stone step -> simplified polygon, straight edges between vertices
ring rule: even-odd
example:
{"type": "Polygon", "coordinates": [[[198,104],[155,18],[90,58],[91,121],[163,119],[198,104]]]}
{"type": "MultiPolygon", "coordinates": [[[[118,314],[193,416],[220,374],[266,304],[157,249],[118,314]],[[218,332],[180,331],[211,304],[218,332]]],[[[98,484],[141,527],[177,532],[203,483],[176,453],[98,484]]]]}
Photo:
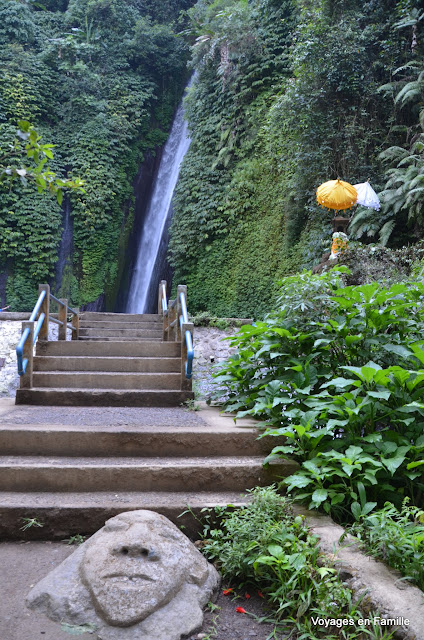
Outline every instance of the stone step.
{"type": "Polygon", "coordinates": [[[223,454],[227,456],[265,456],[276,443],[274,438],[263,438],[258,440],[256,430],[218,427],[211,429],[207,426],[186,427],[160,426],[103,426],[45,425],[33,425],[10,424],[0,426],[0,450],[2,454],[18,456],[29,455],[62,456],[108,456],[111,452],[120,457],[129,456],[156,457],[162,455],[166,457],[219,456],[223,454]]]}
{"type": "Polygon", "coordinates": [[[105,390],[100,388],[94,389],[39,388],[34,387],[30,389],[18,389],[16,393],[16,404],[71,406],[90,406],[153,407],[173,407],[178,406],[189,400],[194,399],[194,393],[190,391],[184,391],[150,390],[146,391],[130,389],[132,390],[113,389],[105,390]]]}
{"type": "Polygon", "coordinates": [[[129,390],[179,390],[181,385],[181,373],[138,373],[116,372],[58,371],[50,371],[48,372],[34,372],[33,377],[33,381],[34,387],[41,387],[74,389],[78,388],[91,389],[110,389],[114,390],[118,389],[129,390]]]}
{"type": "Polygon", "coordinates": [[[96,491],[163,491],[167,492],[194,491],[241,491],[258,486],[269,484],[277,478],[285,477],[294,472],[298,465],[290,461],[280,461],[265,468],[262,465],[263,458],[258,456],[240,457],[194,457],[188,458],[146,457],[80,457],[76,459],[71,457],[35,456],[2,456],[0,460],[0,491],[57,491],[61,492],[96,491]]]}
{"type": "Polygon", "coordinates": [[[122,512],[139,509],[153,510],[166,516],[178,526],[183,527],[184,532],[194,538],[200,526],[193,516],[202,517],[201,510],[205,508],[222,507],[227,505],[242,506],[250,501],[249,493],[235,491],[223,492],[133,492],[71,492],[67,493],[51,492],[0,492],[0,540],[26,539],[31,540],[62,540],[73,535],[91,535],[103,526],[106,520],[122,512]],[[23,531],[24,518],[36,518],[43,526],[34,526],[23,531]]]}
{"type": "Polygon", "coordinates": [[[120,313],[98,312],[81,312],[80,317],[82,320],[97,321],[120,322],[155,322],[162,320],[162,315],[156,314],[130,314],[120,313]]]}
{"type": "Polygon", "coordinates": [[[79,324],[80,328],[89,328],[112,329],[118,328],[129,329],[146,329],[163,330],[163,321],[128,322],[104,321],[84,320],[80,320],[79,324]]]}
{"type": "MultiPolygon", "coordinates": [[[[129,336],[124,337],[112,336],[108,337],[100,336],[79,336],[79,340],[84,342],[91,341],[114,342],[128,342],[132,338],[129,336]]],[[[160,337],[155,338],[153,337],[143,337],[139,336],[133,338],[133,343],[147,341],[155,342],[159,342],[163,339],[160,337]]]]}
{"type": "Polygon", "coordinates": [[[96,356],[68,356],[64,357],[56,356],[34,356],[34,370],[40,372],[63,371],[74,371],[147,372],[151,373],[156,372],[164,373],[169,372],[179,373],[181,369],[181,359],[176,357],[172,358],[162,357],[128,357],[124,358],[109,356],[104,357],[96,356]]]}
{"type": "Polygon", "coordinates": [[[79,340],[83,337],[98,338],[121,338],[133,340],[139,338],[150,338],[162,340],[163,333],[162,329],[133,329],[121,328],[121,325],[117,325],[117,327],[113,329],[82,328],[79,331],[79,340]]]}
{"type": "Polygon", "coordinates": [[[177,342],[143,341],[130,342],[126,341],[55,341],[37,342],[36,354],[40,356],[73,356],[128,357],[181,357],[181,343],[177,342]]]}

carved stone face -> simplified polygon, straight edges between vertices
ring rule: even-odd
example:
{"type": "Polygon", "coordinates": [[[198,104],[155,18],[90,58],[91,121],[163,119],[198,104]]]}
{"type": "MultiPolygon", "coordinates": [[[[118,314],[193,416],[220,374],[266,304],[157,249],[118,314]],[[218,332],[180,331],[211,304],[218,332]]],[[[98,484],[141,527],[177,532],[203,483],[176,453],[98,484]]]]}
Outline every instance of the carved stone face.
{"type": "Polygon", "coordinates": [[[185,582],[194,582],[198,584],[204,581],[208,574],[207,563],[181,532],[164,517],[151,512],[138,511],[113,518],[107,522],[102,532],[88,545],[80,570],[82,579],[90,591],[97,613],[111,625],[126,627],[141,621],[170,602],[179,591],[185,582]]]}

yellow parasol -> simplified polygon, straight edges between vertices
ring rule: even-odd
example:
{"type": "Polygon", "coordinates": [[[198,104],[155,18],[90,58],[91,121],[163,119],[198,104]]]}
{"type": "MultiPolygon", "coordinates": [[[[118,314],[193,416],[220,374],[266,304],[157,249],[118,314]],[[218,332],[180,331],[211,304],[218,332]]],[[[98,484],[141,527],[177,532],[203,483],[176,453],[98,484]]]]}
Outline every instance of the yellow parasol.
{"type": "Polygon", "coordinates": [[[345,210],[355,205],[357,198],[357,191],[352,185],[339,179],[326,182],[319,186],[316,193],[318,203],[322,206],[330,209],[339,210],[345,210]]]}

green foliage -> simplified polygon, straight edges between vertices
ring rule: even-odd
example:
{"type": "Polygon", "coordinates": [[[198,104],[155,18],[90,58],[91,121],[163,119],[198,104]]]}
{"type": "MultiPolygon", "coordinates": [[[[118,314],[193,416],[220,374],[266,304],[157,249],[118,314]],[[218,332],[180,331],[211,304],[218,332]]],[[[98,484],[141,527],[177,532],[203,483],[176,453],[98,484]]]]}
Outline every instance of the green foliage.
{"type": "Polygon", "coordinates": [[[383,560],[392,567],[400,571],[405,578],[424,590],[424,512],[418,508],[409,506],[405,498],[400,511],[390,503],[386,503],[383,509],[362,517],[348,530],[362,541],[368,553],[383,560]]]}
{"type": "Polygon", "coordinates": [[[71,536],[65,540],[63,541],[65,542],[69,545],[80,545],[84,543],[87,536],[84,536],[80,534],[75,534],[77,535],[71,536]]]}
{"type": "MultiPolygon", "coordinates": [[[[67,7],[61,2],[48,2],[44,9],[14,0],[0,1],[0,28],[2,75],[0,82],[0,128],[2,135],[0,156],[14,154],[16,161],[4,163],[6,180],[15,177],[32,180],[41,188],[48,187],[57,193],[60,202],[62,187],[76,182],[78,175],[84,181],[84,190],[74,191],[70,198],[73,229],[73,254],[66,278],[69,288],[64,294],[76,305],[90,303],[105,294],[108,309],[114,305],[121,267],[117,262],[122,258],[121,233],[128,238],[128,222],[133,219],[133,182],[146,151],[164,142],[186,79],[187,47],[168,22],[175,19],[181,9],[187,9],[187,1],[165,2],[161,8],[150,2],[115,0],[71,0],[67,7]],[[25,129],[26,141],[13,143],[17,120],[32,121],[36,131],[25,129]],[[43,154],[49,157],[50,148],[39,141],[41,135],[55,146],[54,160],[49,160],[51,174],[43,165],[43,154]]],[[[30,289],[40,281],[52,281],[61,233],[61,211],[51,200],[36,198],[36,189],[13,186],[0,193],[1,246],[0,267],[8,270],[7,301],[16,310],[29,308],[30,289]]]]}
{"type": "Polygon", "coordinates": [[[391,97],[397,130],[404,134],[397,145],[390,146],[381,152],[380,157],[387,167],[385,175],[386,183],[381,193],[382,210],[372,217],[369,210],[360,210],[355,216],[351,228],[359,238],[365,235],[375,237],[378,233],[380,242],[385,245],[390,242],[399,244],[399,239],[405,240],[404,228],[409,229],[408,240],[412,235],[414,239],[423,237],[420,230],[423,220],[422,197],[424,190],[424,97],[424,80],[423,13],[412,1],[398,6],[401,18],[393,27],[404,32],[412,27],[411,53],[414,57],[393,70],[393,79],[379,88],[380,93],[391,97]]]}
{"type": "Polygon", "coordinates": [[[20,529],[23,531],[27,530],[29,528],[33,527],[37,527],[41,528],[45,525],[36,517],[32,518],[28,517],[21,518],[21,519],[24,524],[20,529]]]}
{"type": "Polygon", "coordinates": [[[51,193],[55,194],[59,205],[62,203],[63,197],[62,189],[66,188],[83,190],[79,178],[74,181],[60,178],[45,165],[49,160],[53,160],[53,154],[52,149],[55,145],[47,144],[41,144],[41,138],[28,121],[18,121],[17,136],[9,146],[9,150],[0,157],[0,183],[3,187],[14,180],[19,179],[23,186],[27,186],[29,180],[34,182],[39,193],[47,190],[51,193]],[[31,162],[30,167],[22,165],[31,162]]]}
{"type": "MultiPolygon", "coordinates": [[[[386,500],[399,504],[408,495],[417,505],[423,502],[424,479],[421,461],[424,455],[424,406],[421,401],[424,388],[424,353],[421,332],[424,310],[424,285],[419,281],[386,287],[376,283],[353,287],[340,287],[340,268],[319,277],[306,273],[283,280],[277,309],[262,322],[243,326],[230,344],[238,350],[222,367],[216,379],[227,391],[226,409],[237,412],[238,417],[249,415],[260,417],[267,428],[266,435],[284,438],[265,462],[279,456],[295,458],[303,467],[285,481],[289,491],[312,508],[321,507],[341,522],[358,518],[386,500]]],[[[348,275],[348,269],[341,267],[342,275],[348,275]]]]}
{"type": "Polygon", "coordinates": [[[198,78],[185,104],[193,141],[183,165],[175,201],[175,213],[171,231],[171,258],[178,280],[189,285],[193,312],[262,317],[275,299],[274,281],[303,267],[311,268],[330,239],[330,216],[315,203],[315,190],[321,182],[340,175],[354,184],[370,178],[377,189],[384,185],[384,166],[380,153],[390,144],[401,145],[403,133],[393,126],[396,115],[392,95],[377,89],[392,79],[392,70],[408,62],[405,42],[410,35],[397,24],[405,18],[404,3],[395,2],[395,10],[382,1],[361,3],[293,2],[220,0],[216,2],[200,1],[188,12],[192,22],[191,32],[196,38],[191,53],[198,70],[198,78]]]}
{"type": "MultiPolygon", "coordinates": [[[[216,563],[224,577],[236,585],[252,585],[261,591],[271,605],[279,633],[296,630],[296,637],[333,639],[340,638],[364,638],[362,627],[337,628],[336,623],[325,629],[314,626],[311,619],[316,617],[329,619],[348,618],[354,620],[364,616],[352,601],[349,589],[343,585],[335,570],[322,555],[319,550],[317,537],[312,535],[306,526],[302,517],[293,515],[289,501],[277,494],[273,487],[256,489],[252,491],[252,502],[243,508],[233,509],[229,506],[226,510],[216,508],[216,513],[207,513],[203,532],[204,544],[202,550],[208,558],[216,563]],[[213,514],[219,519],[214,523],[213,514]]],[[[369,629],[369,637],[379,637],[376,630],[369,629]]]]}

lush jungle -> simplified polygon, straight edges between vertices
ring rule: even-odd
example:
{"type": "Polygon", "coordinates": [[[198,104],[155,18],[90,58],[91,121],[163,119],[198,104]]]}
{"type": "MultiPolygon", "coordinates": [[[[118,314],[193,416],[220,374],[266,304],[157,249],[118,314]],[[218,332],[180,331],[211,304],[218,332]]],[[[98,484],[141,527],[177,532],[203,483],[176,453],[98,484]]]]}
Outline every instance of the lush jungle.
{"type": "Polygon", "coordinates": [[[75,305],[87,304],[104,296],[106,308],[114,309],[123,260],[134,220],[133,181],[144,159],[163,144],[188,77],[195,68],[198,76],[185,101],[192,143],[184,161],[175,198],[169,258],[175,273],[174,280],[189,285],[190,310],[222,316],[261,316],[270,309],[277,279],[318,262],[331,237],[331,214],[315,203],[315,190],[320,183],[339,176],[353,184],[369,180],[382,197],[382,211],[357,210],[351,233],[364,242],[376,241],[394,247],[417,242],[422,236],[424,177],[424,13],[418,0],[198,0],[197,4],[189,0],[47,0],[40,2],[0,0],[0,51],[2,70],[0,78],[0,157],[6,158],[20,119],[30,121],[44,141],[55,144],[51,168],[64,178],[84,180],[84,190],[67,191],[61,206],[55,197],[19,180],[0,190],[0,271],[7,274],[6,299],[13,309],[29,308],[38,282],[54,279],[64,208],[70,207],[73,232],[73,255],[61,286],[75,305]]]}

